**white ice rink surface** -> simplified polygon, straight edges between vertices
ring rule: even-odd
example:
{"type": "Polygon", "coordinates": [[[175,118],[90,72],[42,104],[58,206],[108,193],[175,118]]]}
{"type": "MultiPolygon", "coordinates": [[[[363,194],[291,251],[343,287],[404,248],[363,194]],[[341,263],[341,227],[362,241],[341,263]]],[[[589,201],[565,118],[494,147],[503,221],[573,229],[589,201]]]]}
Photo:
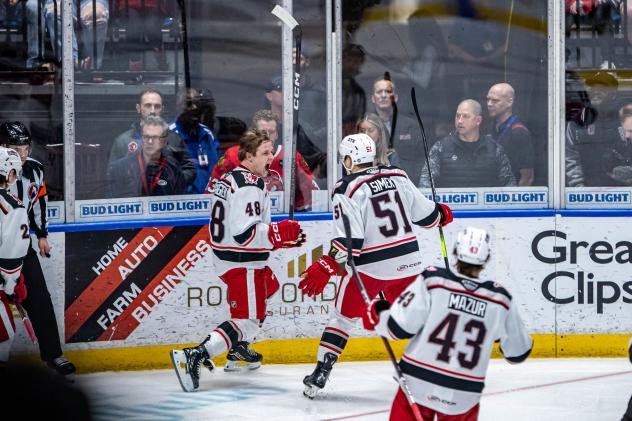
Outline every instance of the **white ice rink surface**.
{"type": "MultiPolygon", "coordinates": [[[[264,365],[259,370],[248,373],[225,373],[220,367],[213,375],[203,370],[200,390],[194,393],[183,393],[172,370],[132,372],[113,372],[78,375],[75,382],[92,398],[95,420],[266,420],[386,420],[397,386],[392,378],[393,370],[389,362],[337,363],[326,388],[312,401],[302,395],[302,377],[312,371],[314,365],[264,365]]],[[[491,360],[481,404],[479,421],[620,421],[632,392],[632,367],[627,359],[531,359],[520,365],[510,365],[502,360],[491,360]]]]}

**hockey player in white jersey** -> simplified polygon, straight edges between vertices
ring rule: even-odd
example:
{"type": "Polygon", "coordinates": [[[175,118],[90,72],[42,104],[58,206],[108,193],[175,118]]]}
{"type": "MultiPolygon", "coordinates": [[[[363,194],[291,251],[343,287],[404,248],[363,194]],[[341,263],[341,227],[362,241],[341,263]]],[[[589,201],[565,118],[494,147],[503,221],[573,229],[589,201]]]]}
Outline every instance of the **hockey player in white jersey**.
{"type": "MultiPolygon", "coordinates": [[[[263,178],[274,158],[272,143],[265,133],[252,128],[241,137],[238,155],[241,165],[214,181],[211,202],[211,215],[209,227],[215,271],[227,286],[231,318],[217,326],[199,346],[171,351],[171,358],[182,388],[187,392],[195,391],[199,387],[200,367],[204,364],[210,371],[214,368],[211,358],[228,350],[228,362],[240,360],[248,363],[250,369],[259,368],[263,356],[248,347],[248,343],[254,340],[265,317],[267,300],[280,288],[279,282],[267,263],[271,251],[281,248],[299,247],[306,239],[297,221],[287,220],[271,223],[270,202],[263,178]]],[[[235,369],[234,365],[228,364],[228,369],[235,369]]]]}
{"type": "Polygon", "coordinates": [[[38,243],[29,246],[27,254],[24,259],[22,272],[29,295],[24,302],[24,307],[27,311],[38,339],[38,345],[40,349],[40,358],[52,369],[57,373],[63,375],[72,375],[76,370],[74,364],[66,359],[63,355],[55,313],[51,298],[38,255],[42,258],[50,257],[51,248],[48,239],[47,194],[45,181],[44,166],[36,160],[30,157],[32,139],[28,129],[24,124],[18,121],[13,121],[0,124],[0,144],[16,151],[20,157],[22,164],[20,174],[16,183],[11,186],[10,192],[23,202],[26,208],[29,220],[29,230],[34,233],[38,243]]]}
{"type": "Polygon", "coordinates": [[[21,274],[23,260],[30,242],[27,213],[23,203],[8,191],[9,187],[16,182],[22,165],[19,155],[11,149],[0,147],[0,365],[8,361],[9,351],[15,332],[15,326],[10,305],[13,302],[22,302],[26,296],[26,289],[21,274]]]}
{"type": "MultiPolygon", "coordinates": [[[[452,214],[449,207],[428,200],[409,179],[404,170],[391,166],[375,165],[376,148],[373,140],[367,134],[354,134],[344,138],[339,147],[339,157],[348,174],[337,182],[333,196],[334,222],[334,235],[329,252],[311,265],[303,274],[299,287],[309,296],[321,293],[332,276],[338,275],[338,262],[344,262],[351,246],[358,272],[371,298],[382,292],[388,300],[392,300],[413,281],[422,270],[422,257],[413,225],[430,228],[452,222],[452,214]],[[347,215],[350,221],[352,244],[347,244],[341,214],[347,215]]],[[[335,300],[335,309],[322,335],[318,350],[318,360],[314,372],[304,378],[305,396],[312,398],[324,387],[333,365],[345,348],[354,320],[362,317],[366,306],[348,266],[342,275],[335,300]]]]}
{"type": "MultiPolygon", "coordinates": [[[[525,360],[531,352],[533,341],[527,333],[512,297],[500,283],[480,280],[479,276],[490,256],[489,234],[483,229],[469,227],[459,233],[455,247],[456,263],[455,272],[443,268],[429,267],[391,304],[385,300],[374,299],[363,316],[364,328],[373,329],[384,337],[395,340],[410,339],[399,364],[424,420],[434,420],[435,415],[446,421],[475,421],[478,416],[480,396],[483,389],[491,351],[495,341],[500,341],[500,350],[509,363],[519,363],[525,360]]],[[[393,403],[390,420],[415,420],[405,394],[400,388],[393,403]]]]}

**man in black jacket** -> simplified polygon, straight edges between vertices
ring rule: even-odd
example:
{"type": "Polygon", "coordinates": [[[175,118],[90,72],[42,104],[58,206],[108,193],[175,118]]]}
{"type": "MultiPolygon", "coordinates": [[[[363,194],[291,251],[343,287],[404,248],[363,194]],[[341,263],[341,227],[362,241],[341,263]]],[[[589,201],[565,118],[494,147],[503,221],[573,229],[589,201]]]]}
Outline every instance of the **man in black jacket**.
{"type": "Polygon", "coordinates": [[[167,145],[168,125],[161,117],[149,116],[141,121],[141,132],[142,146],[133,153],[114,162],[108,167],[108,197],[124,197],[157,196],[184,194],[186,190],[186,183],[181,169],[171,156],[166,155],[164,151],[167,145]]]}
{"type": "MultiPolygon", "coordinates": [[[[434,144],[429,153],[430,168],[436,187],[482,187],[515,186],[516,182],[509,159],[501,146],[496,143],[489,135],[481,136],[480,127],[482,120],[482,111],[480,103],[472,99],[466,99],[459,104],[455,116],[455,131],[434,144]]],[[[419,187],[430,188],[430,180],[427,166],[425,166],[420,177],[419,187]]]]}
{"type": "MultiPolygon", "coordinates": [[[[146,88],[139,95],[136,110],[140,117],[140,120],[133,123],[130,129],[122,133],[115,139],[110,152],[108,163],[110,166],[117,160],[135,153],[143,144],[140,133],[141,124],[144,119],[150,116],[162,117],[164,110],[164,103],[162,95],[158,90],[151,88],[146,88]]],[[[194,164],[190,157],[188,149],[182,138],[176,133],[169,131],[167,137],[167,147],[162,151],[165,155],[170,157],[180,167],[187,186],[191,184],[195,180],[196,174],[196,169],[194,164]]]]}

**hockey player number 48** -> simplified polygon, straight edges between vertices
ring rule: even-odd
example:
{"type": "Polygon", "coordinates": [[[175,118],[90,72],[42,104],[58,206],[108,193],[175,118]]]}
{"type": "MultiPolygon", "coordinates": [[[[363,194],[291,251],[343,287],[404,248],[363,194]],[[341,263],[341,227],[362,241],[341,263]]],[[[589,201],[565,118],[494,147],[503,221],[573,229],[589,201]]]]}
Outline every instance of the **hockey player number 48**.
{"type": "Polygon", "coordinates": [[[219,243],[223,240],[225,233],[224,221],[225,215],[225,209],[223,203],[217,200],[214,205],[211,214],[210,229],[212,240],[217,243],[219,243]]]}
{"type": "MultiPolygon", "coordinates": [[[[437,359],[443,362],[449,363],[451,357],[450,352],[456,345],[454,338],[459,319],[459,315],[454,313],[449,313],[438,325],[430,335],[427,341],[441,346],[441,350],[437,355],[437,359]]],[[[471,356],[468,360],[466,353],[458,352],[457,356],[460,366],[467,369],[473,369],[479,362],[481,351],[481,346],[485,338],[486,330],[484,323],[478,320],[470,320],[465,325],[463,329],[465,333],[470,333],[475,332],[475,339],[466,339],[466,345],[472,348],[471,356]]]]}

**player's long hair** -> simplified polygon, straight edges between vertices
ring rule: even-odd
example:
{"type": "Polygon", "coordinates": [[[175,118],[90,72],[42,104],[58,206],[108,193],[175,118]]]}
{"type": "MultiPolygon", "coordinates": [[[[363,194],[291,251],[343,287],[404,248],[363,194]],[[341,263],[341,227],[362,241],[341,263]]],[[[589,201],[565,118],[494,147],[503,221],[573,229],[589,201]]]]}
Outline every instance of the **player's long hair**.
{"type": "Polygon", "coordinates": [[[239,143],[238,160],[242,161],[246,159],[246,153],[251,153],[254,157],[258,148],[262,143],[271,141],[268,136],[265,132],[254,128],[250,128],[244,133],[240,139],[239,143]]]}
{"type": "Polygon", "coordinates": [[[456,263],[456,268],[458,272],[468,277],[473,278],[478,278],[480,273],[483,269],[483,265],[476,265],[457,260],[456,263]]]}
{"type": "Polygon", "coordinates": [[[360,124],[365,121],[374,126],[377,130],[378,134],[378,138],[374,139],[376,146],[376,162],[380,165],[390,165],[389,155],[393,152],[388,147],[388,138],[386,128],[383,122],[376,113],[368,113],[356,122],[356,132],[360,133],[360,124]]]}

